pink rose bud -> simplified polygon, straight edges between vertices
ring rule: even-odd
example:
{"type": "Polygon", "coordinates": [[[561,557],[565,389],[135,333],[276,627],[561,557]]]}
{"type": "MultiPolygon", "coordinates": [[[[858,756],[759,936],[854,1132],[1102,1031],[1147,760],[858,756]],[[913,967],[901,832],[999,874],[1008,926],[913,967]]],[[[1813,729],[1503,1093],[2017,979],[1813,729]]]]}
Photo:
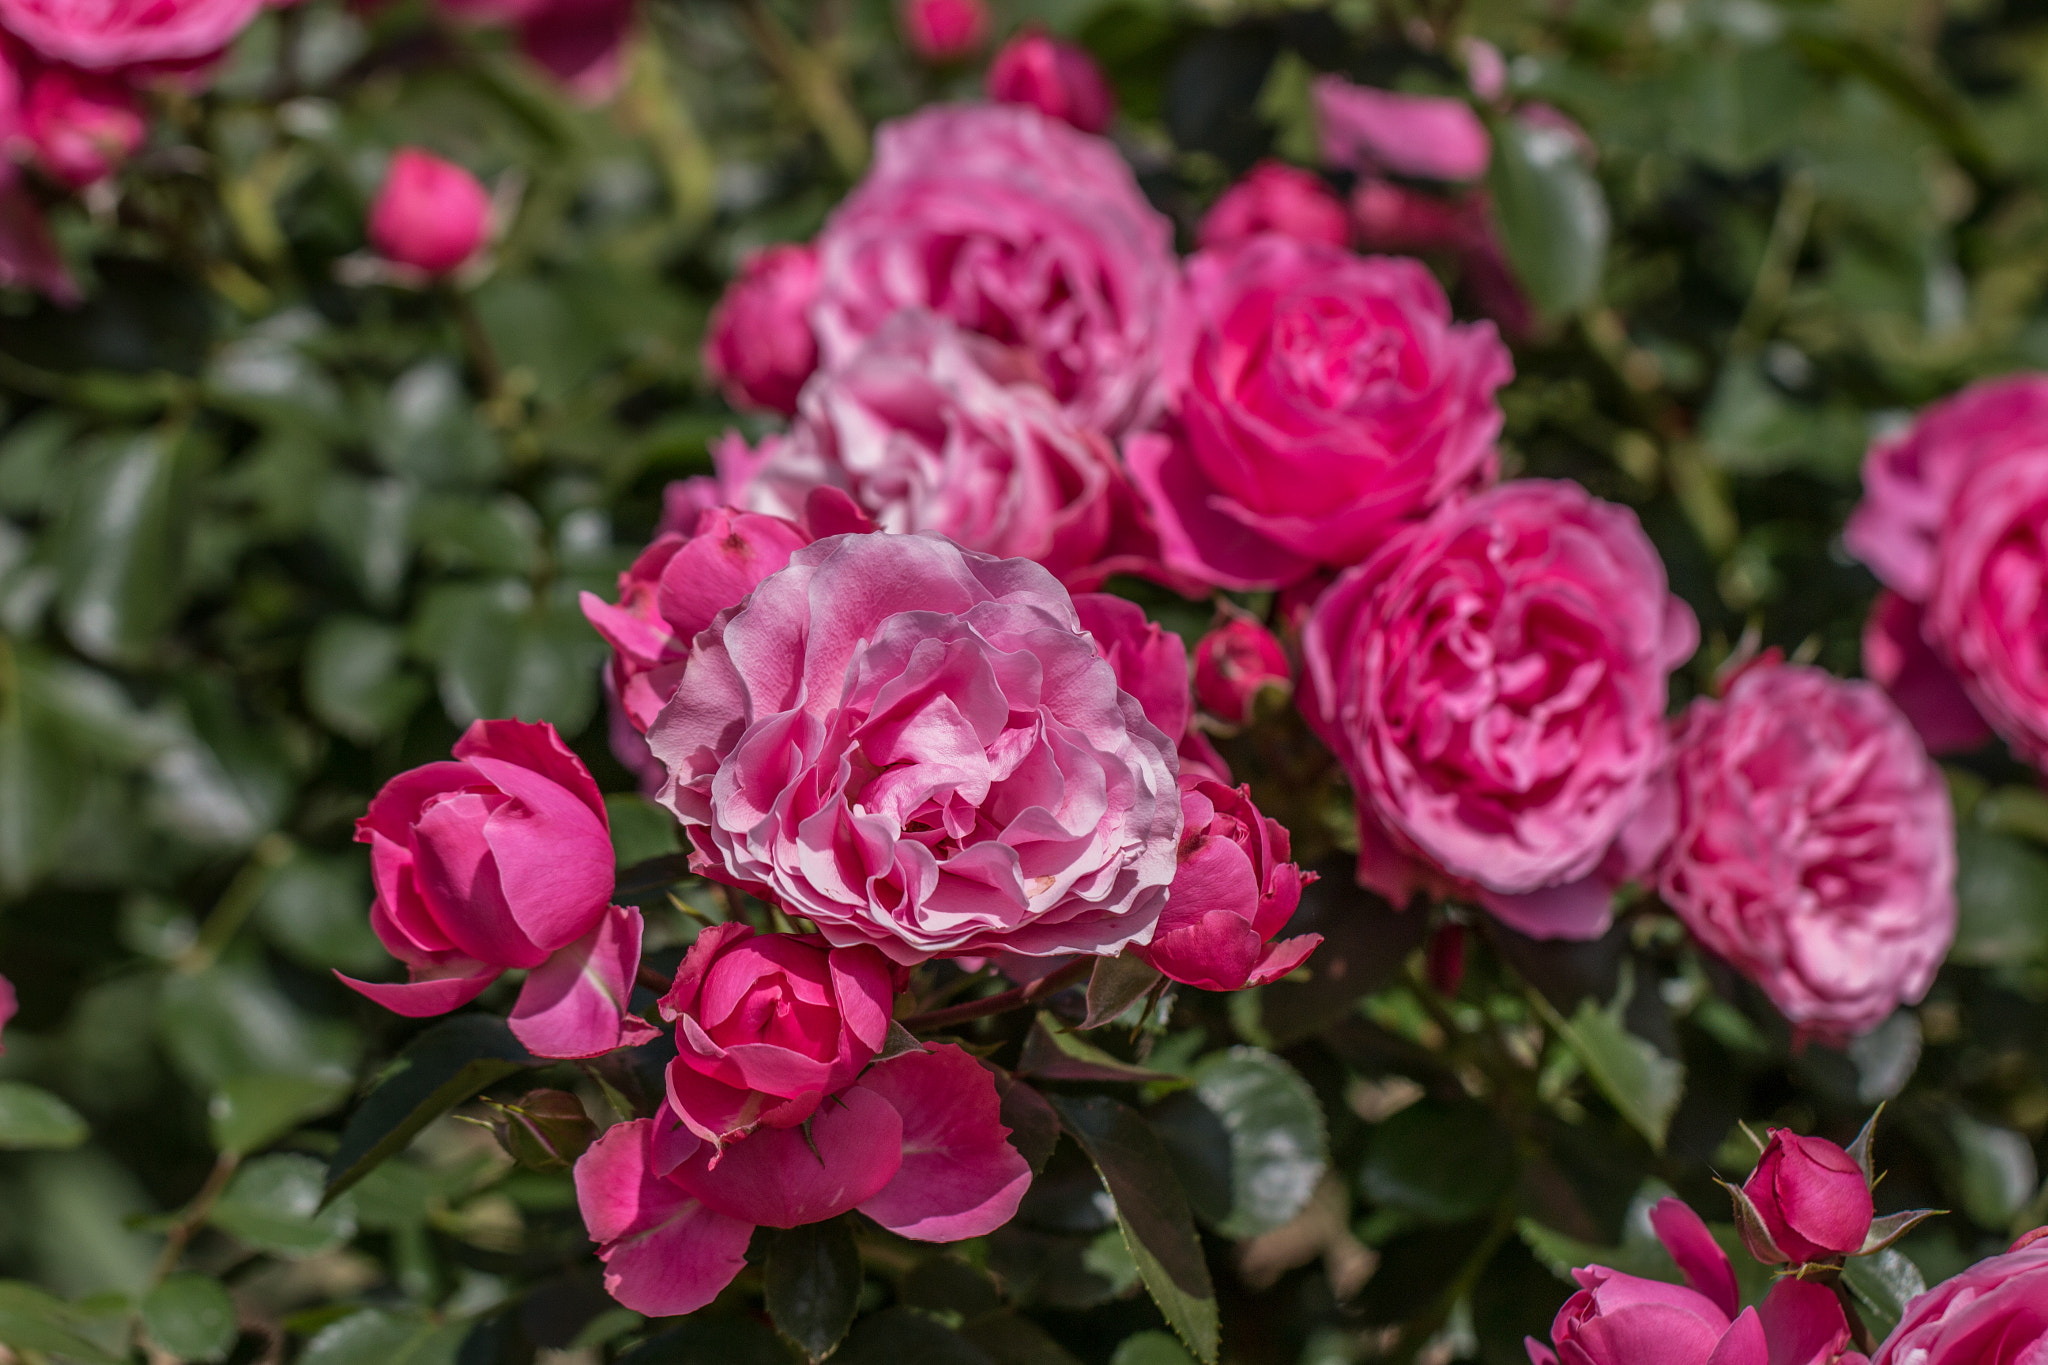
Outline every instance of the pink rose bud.
{"type": "Polygon", "coordinates": [[[79,4],[72,0],[0,0],[0,26],[44,60],[89,71],[118,72],[140,67],[174,71],[184,74],[209,65],[263,9],[263,0],[159,0],[145,4],[79,4]]]}
{"type": "Polygon", "coordinates": [[[1198,246],[1210,250],[1230,246],[1266,232],[1341,248],[1348,245],[1352,233],[1346,208],[1324,181],[1312,172],[1270,159],[1257,164],[1219,198],[1204,217],[1198,231],[1198,246]]]}
{"type": "MultiPolygon", "coordinates": [[[[18,1003],[15,989],[5,976],[0,976],[0,1034],[4,1034],[5,1027],[18,1011],[18,1003]]],[[[0,1054],[4,1054],[4,1046],[0,1046],[0,1054]]]]}
{"type": "Polygon", "coordinates": [[[1247,787],[1232,788],[1209,779],[1184,775],[1180,783],[1185,828],[1168,902],[1151,945],[1133,951],[1172,980],[1211,991],[1228,992],[1275,981],[1299,967],[1323,940],[1316,933],[1275,941],[1299,903],[1302,888],[1316,879],[1290,862],[1287,830],[1256,811],[1247,787]]]}
{"type": "Polygon", "coordinates": [[[807,314],[817,291],[816,252],[804,245],[777,245],[754,252],[742,263],[740,276],[730,284],[710,317],[701,357],[705,368],[734,406],[794,414],[799,392],[817,367],[818,352],[807,314]]]}
{"type": "Polygon", "coordinates": [[[1909,1302],[1901,1320],[1872,1359],[1872,1365],[2035,1365],[2048,1351],[2048,1243],[2033,1242],[1982,1261],[1909,1302]]]}
{"type": "Polygon", "coordinates": [[[1754,1171],[1741,1188],[1782,1257],[1770,1257],[1767,1248],[1751,1247],[1758,1259],[1772,1264],[1783,1258],[1801,1264],[1854,1254],[1862,1248],[1874,1217],[1874,1205],[1867,1178],[1855,1159],[1844,1149],[1824,1139],[1802,1136],[1785,1129],[1774,1129],[1754,1171]]]}
{"type": "Polygon", "coordinates": [[[142,144],[147,132],[140,104],[127,85],[58,68],[47,68],[37,73],[30,85],[22,113],[23,130],[33,147],[37,165],[54,178],[77,189],[106,178],[142,144]]]}
{"type": "Polygon", "coordinates": [[[718,1146],[745,1136],[759,1125],[786,1129],[810,1119],[823,1098],[845,1089],[883,1047],[893,998],[891,963],[872,946],[832,949],[818,935],[758,935],[745,924],[725,923],[703,930],[683,959],[672,987],[659,1003],[663,1018],[676,1022],[678,1055],[668,1071],[668,1098],[685,1128],[718,1146]]]}
{"type": "Polygon", "coordinates": [[[1029,105],[1088,134],[1101,133],[1115,117],[1115,98],[1098,64],[1085,49],[1033,27],[1016,34],[996,55],[987,78],[987,96],[996,103],[1029,105]]]}
{"type": "Polygon", "coordinates": [[[1147,718],[1176,743],[1182,776],[1199,775],[1229,784],[1229,767],[1194,721],[1193,699],[1188,684],[1188,657],[1182,637],[1149,620],[1137,604],[1112,594],[1083,593],[1073,599],[1080,620],[1115,673],[1117,685],[1138,700],[1147,718]]]}
{"type": "Polygon", "coordinates": [[[1205,712],[1232,725],[1242,726],[1252,721],[1260,694],[1271,689],[1284,696],[1292,687],[1292,673],[1284,649],[1271,632],[1252,618],[1235,615],[1205,635],[1195,646],[1194,683],[1196,697],[1205,712]]]}
{"type": "Polygon", "coordinates": [[[1723,698],[1697,700],[1676,725],[1672,769],[1679,799],[1677,828],[1657,877],[1663,898],[1704,946],[1753,979],[1802,1033],[1834,1041],[1868,1031],[1903,1004],[1921,1000],[1947,952],[1957,927],[1955,830],[1947,785],[1907,721],[1874,684],[1836,679],[1816,668],[1759,662],[1737,676],[1723,698]]]}
{"type": "Polygon", "coordinates": [[[1484,174],[1490,161],[1491,139],[1477,113],[1462,99],[1404,94],[1351,83],[1338,75],[1317,76],[1310,89],[1325,163],[1364,174],[1383,172],[1446,181],[1474,181],[1484,174]]]}
{"type": "Polygon", "coordinates": [[[394,155],[384,184],[371,207],[368,231],[374,249],[391,261],[437,276],[451,273],[473,259],[486,246],[493,210],[488,192],[469,171],[416,148],[402,148],[394,155]]]}
{"type": "Polygon", "coordinates": [[[457,741],[453,761],[429,764],[397,776],[384,786],[357,825],[357,841],[370,845],[375,898],[370,921],[382,944],[409,967],[409,984],[376,984],[339,978],[362,995],[406,1017],[437,1016],[470,1002],[509,968],[529,971],[510,1020],[513,1033],[537,1056],[590,1057],[656,1036],[651,1027],[625,1011],[639,962],[640,912],[608,904],[614,885],[614,856],[603,798],[588,770],[548,724],[480,719],[457,741]]]}
{"type": "Polygon", "coordinates": [[[930,62],[950,62],[964,58],[981,47],[988,38],[991,20],[985,0],[899,0],[899,18],[906,41],[919,56],[930,62]]]}

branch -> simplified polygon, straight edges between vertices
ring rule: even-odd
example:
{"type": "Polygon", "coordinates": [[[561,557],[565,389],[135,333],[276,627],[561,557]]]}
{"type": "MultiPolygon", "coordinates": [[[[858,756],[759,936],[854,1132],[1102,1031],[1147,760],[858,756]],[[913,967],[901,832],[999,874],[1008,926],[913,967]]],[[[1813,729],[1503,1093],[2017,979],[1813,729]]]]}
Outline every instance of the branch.
{"type": "Polygon", "coordinates": [[[1084,957],[1034,982],[988,997],[918,1014],[899,1021],[905,1028],[913,1031],[935,1029],[1000,1014],[1031,1005],[1083,979],[1092,969],[1095,958],[1084,957]]]}

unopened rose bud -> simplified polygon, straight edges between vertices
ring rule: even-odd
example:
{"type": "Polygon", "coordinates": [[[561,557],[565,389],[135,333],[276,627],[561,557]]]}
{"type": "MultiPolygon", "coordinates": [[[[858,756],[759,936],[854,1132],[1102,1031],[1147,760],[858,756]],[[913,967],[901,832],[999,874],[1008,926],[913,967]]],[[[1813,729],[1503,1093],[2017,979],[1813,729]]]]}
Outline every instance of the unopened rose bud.
{"type": "Polygon", "coordinates": [[[1115,114],[1115,98],[1099,66],[1086,50],[1036,29],[1028,29],[1007,42],[991,64],[986,85],[989,98],[996,103],[1027,105],[1087,133],[1101,133],[1115,114]]]}
{"type": "Polygon", "coordinates": [[[958,60],[974,52],[986,41],[990,26],[990,15],[984,0],[903,0],[900,9],[901,24],[907,42],[918,55],[928,61],[945,62],[958,60]]]}
{"type": "Polygon", "coordinates": [[[497,1114],[491,1125],[505,1151],[524,1168],[546,1171],[568,1169],[596,1139],[598,1131],[576,1096],[565,1091],[537,1088],[510,1105],[488,1101],[497,1114]]]}
{"type": "Polygon", "coordinates": [[[708,325],[702,362],[734,406],[795,413],[798,394],[817,366],[817,345],[807,315],[817,291],[818,273],[815,252],[806,245],[770,245],[750,255],[714,310],[708,325]]]}
{"type": "Polygon", "coordinates": [[[1245,176],[1223,194],[1204,217],[1198,231],[1199,245],[1205,249],[1223,248],[1269,231],[1300,240],[1345,247],[1351,238],[1351,227],[1347,208],[1317,174],[1279,161],[1265,161],[1253,167],[1245,176]]]}
{"type": "Polygon", "coordinates": [[[1260,624],[1246,617],[1234,617],[1204,636],[1195,647],[1194,689],[1202,710],[1232,725],[1244,725],[1252,719],[1259,694],[1270,687],[1284,694],[1291,688],[1291,669],[1279,641],[1260,624]]]}
{"type": "Polygon", "coordinates": [[[391,261],[434,275],[447,275],[471,261],[487,243],[491,217],[491,198],[482,184],[469,171],[416,148],[403,148],[394,155],[387,178],[372,207],[368,226],[370,241],[377,252],[391,261]]]}
{"type": "Polygon", "coordinates": [[[1832,1142],[1779,1129],[1771,1132],[1767,1147],[1743,1189],[1775,1248],[1796,1265],[1855,1253],[1863,1247],[1874,1217],[1873,1200],[1866,1175],[1853,1156],[1832,1142]]]}

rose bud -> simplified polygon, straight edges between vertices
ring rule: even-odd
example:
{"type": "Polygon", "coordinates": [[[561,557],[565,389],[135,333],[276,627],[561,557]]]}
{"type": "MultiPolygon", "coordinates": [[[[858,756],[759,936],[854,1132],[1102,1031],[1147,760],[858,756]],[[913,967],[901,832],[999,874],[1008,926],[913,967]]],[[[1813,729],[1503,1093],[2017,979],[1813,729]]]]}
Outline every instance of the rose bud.
{"type": "Polygon", "coordinates": [[[746,1135],[759,1125],[786,1129],[808,1120],[825,1097],[846,1088],[882,1048],[888,1028],[894,981],[889,961],[874,947],[830,948],[818,935],[759,935],[742,923],[725,923],[706,929],[692,945],[660,1006],[663,1017],[676,1022],[678,1055],[668,1070],[668,1099],[684,1126],[704,1140],[721,1145],[746,1135]]]}
{"type": "Polygon", "coordinates": [[[1257,164],[1219,198],[1204,217],[1198,230],[1198,245],[1206,251],[1226,247],[1267,232],[1341,248],[1348,244],[1351,234],[1348,210],[1317,174],[1285,163],[1269,160],[1257,164]]]}
{"type": "Polygon", "coordinates": [[[710,317],[701,363],[735,407],[794,413],[801,388],[817,367],[817,346],[807,315],[818,286],[816,254],[806,245],[776,245],[753,252],[742,262],[740,276],[729,285],[710,317]]]}
{"type": "Polygon", "coordinates": [[[1148,720],[1175,742],[1182,776],[1193,774],[1229,783],[1229,768],[1204,733],[1195,727],[1186,648],[1180,636],[1151,621],[1136,603],[1110,593],[1081,593],[1073,601],[1082,626],[1092,636],[1102,657],[1111,665],[1118,686],[1138,700],[1148,720]]]}
{"type": "Polygon", "coordinates": [[[105,179],[142,144],[147,131],[140,105],[126,84],[90,77],[57,67],[38,72],[29,88],[22,112],[22,128],[33,147],[37,166],[54,178],[76,189],[105,179]]]}
{"type": "Polygon", "coordinates": [[[491,1126],[505,1152],[525,1168],[545,1171],[568,1170],[597,1137],[598,1131],[576,1096],[558,1089],[534,1089],[512,1104],[484,1100],[496,1113],[491,1126]]]}
{"type": "MultiPolygon", "coordinates": [[[[5,1025],[17,1014],[18,1004],[15,989],[5,976],[0,976],[0,1034],[4,1034],[5,1025]]],[[[4,1055],[4,1046],[0,1046],[0,1055],[4,1055]]]]}
{"type": "Polygon", "coordinates": [[[1234,616],[1201,638],[1195,649],[1194,684],[1196,698],[1204,712],[1237,727],[1251,722],[1259,695],[1270,688],[1284,697],[1292,688],[1291,666],[1279,641],[1258,622],[1248,617],[1234,616]]]}
{"type": "Polygon", "coordinates": [[[1862,1248],[1874,1218],[1873,1200],[1865,1172],[1845,1149],[1825,1140],[1777,1128],[1742,1191],[1780,1256],[1753,1239],[1748,1219],[1738,1219],[1757,1259],[1770,1264],[1785,1260],[1800,1264],[1853,1254],[1862,1248]]]}
{"type": "Polygon", "coordinates": [[[1099,66],[1084,48],[1029,27],[1006,43],[993,60],[987,79],[987,96],[996,103],[1027,105],[1089,134],[1102,133],[1115,115],[1115,98],[1099,66]]]}
{"type": "Polygon", "coordinates": [[[2048,1302],[2048,1243],[2025,1237],[2011,1252],[1984,1260],[1910,1301],[1900,1322],[1873,1358],[1873,1365],[2033,1365],[2048,1355],[2048,1316],[2042,1309],[2048,1302]]]}
{"type": "Polygon", "coordinates": [[[1169,979],[1208,990],[1226,992],[1269,983],[1295,970],[1323,940],[1314,934],[1273,941],[1298,906],[1302,888],[1316,879],[1289,861],[1288,831],[1256,810],[1245,787],[1232,788],[1206,778],[1182,776],[1181,787],[1185,829],[1180,846],[1179,864],[1152,944],[1135,951],[1169,979]]]}
{"type": "Polygon", "coordinates": [[[402,148],[394,155],[387,177],[372,206],[369,221],[369,237],[376,251],[389,260],[434,276],[447,275],[471,261],[485,246],[490,230],[492,211],[491,198],[481,183],[465,169],[416,148],[402,148]]]}
{"type": "Polygon", "coordinates": [[[899,11],[901,27],[909,46],[922,58],[931,62],[949,62],[964,58],[982,46],[988,36],[991,20],[985,0],[901,0],[899,11]]]}
{"type": "Polygon", "coordinates": [[[509,1021],[514,1035],[537,1056],[590,1057],[651,1038],[655,1030],[624,1010],[639,961],[640,913],[609,904],[614,884],[614,856],[603,798],[589,772],[549,725],[480,719],[453,748],[454,761],[433,763],[399,775],[385,785],[357,825],[357,841],[370,845],[375,898],[370,923],[383,945],[411,969],[408,984],[375,984],[339,977],[349,987],[402,1016],[423,1017],[445,1013],[471,1001],[509,968],[530,973],[509,1021]]]}

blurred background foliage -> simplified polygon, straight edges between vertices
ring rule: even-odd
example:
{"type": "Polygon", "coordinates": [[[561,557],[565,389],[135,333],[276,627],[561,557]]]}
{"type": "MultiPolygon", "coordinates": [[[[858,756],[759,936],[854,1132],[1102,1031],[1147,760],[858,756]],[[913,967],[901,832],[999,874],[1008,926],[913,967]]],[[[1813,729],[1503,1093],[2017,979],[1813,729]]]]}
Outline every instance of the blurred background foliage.
{"type": "MultiPolygon", "coordinates": [[[[375,1365],[763,1362],[795,1359],[757,1316],[758,1276],[729,1302],[660,1332],[603,1297],[565,1172],[516,1168],[482,1127],[444,1118],[340,1200],[319,1202],[347,1113],[420,1026],[377,1011],[328,975],[389,971],[364,917],[371,891],[351,822],[387,775],[441,756],[470,719],[504,714],[555,722],[613,792],[634,788],[607,750],[597,672],[605,650],[574,607],[578,590],[606,592],[653,528],[667,481],[707,469],[706,440],[737,424],[696,360],[705,314],[746,249],[812,235],[859,169],[873,124],[933,99],[975,95],[978,69],[927,69],[907,55],[885,0],[646,0],[623,94],[598,110],[566,104],[495,36],[446,28],[417,0],[361,11],[322,0],[262,19],[207,95],[162,99],[150,143],[108,193],[51,210],[84,303],[0,300],[0,966],[21,994],[0,1067],[0,1334],[16,1355],[106,1362],[139,1312],[153,1358],[375,1365]],[[420,292],[345,282],[387,157],[400,144],[422,144],[485,175],[513,216],[483,280],[420,292]]],[[[1502,123],[1490,188],[1512,262],[1544,318],[1519,344],[1505,439],[1510,472],[1568,475],[1639,510],[1706,631],[1696,688],[1748,632],[1849,675],[1873,581],[1838,544],[1866,441],[1967,379],[2048,362],[2048,10],[2030,0],[1337,0],[998,0],[1004,30],[1033,20],[1084,43],[1110,72],[1123,112],[1114,135],[1188,245],[1203,207],[1259,156],[1314,159],[1307,86],[1323,70],[1398,89],[1457,93],[1459,42],[1481,36],[1506,53],[1514,98],[1554,104],[1589,132],[1597,159],[1550,157],[1502,123]]],[[[1752,1158],[1739,1119],[1848,1138],[1882,1100],[1880,1208],[1954,1209],[1870,1273],[1869,1317],[2048,1218],[2048,803],[2019,766],[1987,756],[1949,769],[1963,819],[1962,936],[1931,997],[1844,1052],[1795,1046],[1769,1005],[1657,917],[1635,917],[1597,945],[1537,945],[1496,928],[1452,1000],[1427,988],[1422,925],[1354,890],[1332,817],[1260,792],[1324,874],[1301,918],[1329,938],[1314,979],[1221,999],[1188,992],[1126,1052],[1154,1073],[1132,1088],[1202,1227],[1230,1361],[1323,1365],[1378,1356],[1515,1363],[1568,1292],[1557,1270],[1591,1260],[1668,1277],[1641,1210],[1667,1188],[1714,1216],[1752,1158]]],[[[969,1250],[937,1256],[865,1240],[864,1316],[839,1358],[910,1365],[1173,1365],[1186,1359],[1143,1294],[1092,1166],[1071,1142],[1054,1151],[1017,1224],[969,1250]]],[[[630,794],[611,798],[622,866],[675,850],[668,817],[630,794]]],[[[673,960],[687,922],[649,894],[655,960],[673,960]]],[[[505,1064],[492,1094],[592,1079],[505,1064]]],[[[1147,595],[1166,624],[1198,633],[1209,610],[1147,595]]]]}

